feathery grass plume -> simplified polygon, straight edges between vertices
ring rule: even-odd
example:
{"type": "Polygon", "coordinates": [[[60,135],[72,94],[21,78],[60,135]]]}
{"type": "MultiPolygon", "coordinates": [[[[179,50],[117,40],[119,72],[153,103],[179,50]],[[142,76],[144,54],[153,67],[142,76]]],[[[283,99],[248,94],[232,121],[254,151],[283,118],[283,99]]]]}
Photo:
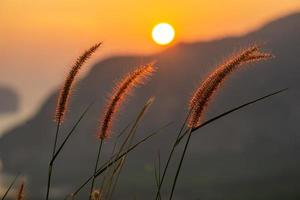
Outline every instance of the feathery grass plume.
{"type": "Polygon", "coordinates": [[[106,111],[102,121],[102,124],[101,129],[98,135],[98,136],[101,140],[104,139],[109,138],[110,134],[110,129],[112,125],[114,118],[114,117],[120,106],[124,101],[126,97],[134,87],[140,84],[142,84],[145,79],[154,73],[155,69],[152,63],[147,65],[139,67],[132,72],[125,76],[116,86],[112,96],[110,98],[106,107],[106,111]]]}
{"type": "Polygon", "coordinates": [[[191,114],[188,125],[189,127],[193,128],[199,125],[204,110],[212,97],[218,88],[228,76],[230,74],[237,69],[243,64],[251,62],[258,61],[270,58],[273,56],[271,54],[267,53],[260,52],[260,50],[257,46],[253,46],[243,50],[239,53],[235,55],[230,59],[223,64],[217,67],[202,83],[197,89],[194,93],[189,103],[189,109],[191,110],[191,114]]]}
{"type": "Polygon", "coordinates": [[[18,190],[17,200],[24,200],[24,181],[21,182],[23,183],[21,183],[19,191],[18,190]]]}
{"type": "Polygon", "coordinates": [[[67,108],[71,92],[72,92],[72,88],[74,84],[75,79],[78,74],[81,67],[91,56],[99,47],[102,43],[100,42],[101,43],[97,43],[84,52],[76,61],[73,65],[68,75],[60,92],[56,108],[55,118],[56,122],[61,123],[63,122],[64,118],[67,108]]]}

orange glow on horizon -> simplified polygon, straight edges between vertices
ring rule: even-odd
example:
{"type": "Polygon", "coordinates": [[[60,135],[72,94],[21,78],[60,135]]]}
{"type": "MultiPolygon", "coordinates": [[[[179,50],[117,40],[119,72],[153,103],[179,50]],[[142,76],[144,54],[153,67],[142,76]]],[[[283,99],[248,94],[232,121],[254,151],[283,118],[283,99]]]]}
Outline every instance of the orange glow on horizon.
{"type": "MultiPolygon", "coordinates": [[[[97,42],[104,41],[101,48],[87,65],[91,66],[97,60],[115,54],[139,54],[143,55],[160,51],[165,49],[154,43],[151,34],[153,27],[163,21],[170,23],[176,30],[176,43],[209,40],[216,38],[243,34],[255,29],[269,21],[296,11],[300,12],[300,0],[253,0],[249,1],[233,0],[212,0],[208,1],[192,0],[185,1],[177,0],[128,0],[124,1],[116,0],[103,1],[95,0],[40,0],[0,0],[0,22],[1,26],[0,53],[1,57],[0,61],[1,71],[0,84],[9,86],[18,89],[22,98],[21,112],[23,116],[32,114],[48,94],[64,79],[62,75],[66,73],[66,66],[70,66],[75,58],[85,49],[97,42]],[[31,81],[27,80],[29,76],[31,81]]],[[[87,67],[82,70],[88,70],[91,68],[87,67]]]]}
{"type": "Polygon", "coordinates": [[[285,15],[293,11],[300,10],[300,1],[296,0],[283,1],[279,0],[254,0],[250,1],[230,0],[225,1],[217,0],[206,1],[192,0],[183,2],[178,0],[156,0],[148,1],[144,0],[108,1],[100,1],[68,0],[64,1],[52,0],[35,1],[31,0],[12,0],[8,1],[0,1],[0,16],[1,30],[0,50],[2,71],[3,77],[1,82],[7,82],[6,77],[10,77],[9,72],[18,71],[19,66],[26,66],[29,73],[36,69],[38,73],[44,73],[46,67],[48,73],[56,74],[61,69],[61,65],[67,63],[82,50],[99,41],[104,41],[100,56],[106,56],[113,53],[132,54],[130,53],[145,54],[163,50],[153,42],[151,35],[152,28],[161,21],[165,21],[176,27],[176,42],[189,42],[245,33],[256,28],[264,23],[277,17],[285,15]]]}
{"type": "Polygon", "coordinates": [[[152,52],[159,49],[157,45],[153,44],[152,39],[149,35],[153,26],[162,21],[166,21],[176,27],[176,35],[177,41],[184,41],[207,40],[213,38],[231,34],[240,34],[248,31],[275,17],[300,9],[300,2],[297,0],[284,1],[280,0],[256,0],[248,1],[232,0],[224,1],[218,0],[206,1],[192,0],[184,2],[177,0],[167,0],[163,1],[159,0],[148,1],[144,0],[108,1],[101,2],[94,0],[89,1],[79,0],[72,1],[68,0],[64,1],[52,0],[35,1],[29,0],[24,1],[20,0],[0,1],[0,22],[3,29],[1,33],[3,42],[7,41],[4,47],[19,45],[20,41],[28,43],[39,44],[46,42],[53,48],[61,47],[67,49],[74,44],[80,49],[85,48],[96,41],[102,40],[113,52],[121,51],[126,52],[152,52]]]}

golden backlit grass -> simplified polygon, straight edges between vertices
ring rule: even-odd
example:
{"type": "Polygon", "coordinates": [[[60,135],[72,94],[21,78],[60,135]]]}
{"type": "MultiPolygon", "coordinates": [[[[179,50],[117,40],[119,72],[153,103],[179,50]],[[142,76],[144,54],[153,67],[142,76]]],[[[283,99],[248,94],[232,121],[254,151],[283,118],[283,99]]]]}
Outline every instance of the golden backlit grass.
{"type": "MultiPolygon", "coordinates": [[[[128,95],[137,85],[141,84],[154,73],[155,69],[152,63],[147,65],[140,66],[126,75],[117,84],[101,114],[103,116],[98,136],[99,144],[95,165],[92,174],[88,177],[71,193],[66,197],[73,199],[79,194],[85,186],[91,182],[91,187],[88,196],[90,200],[111,200],[117,185],[119,176],[125,163],[128,154],[160,132],[171,125],[170,123],[149,134],[144,138],[133,144],[133,139],[137,131],[139,125],[147,111],[153,102],[154,97],[149,99],[137,114],[136,118],[122,131],[116,136],[114,148],[109,159],[105,161],[100,159],[103,140],[113,139],[111,136],[111,129],[115,118],[120,106],[124,103],[128,95]],[[101,185],[95,186],[96,177],[103,177],[101,185]]],[[[168,170],[170,166],[170,162],[174,154],[176,148],[186,139],[181,154],[171,188],[169,200],[173,198],[178,178],[192,134],[201,128],[216,121],[217,120],[241,109],[270,97],[286,90],[280,90],[237,106],[206,121],[203,121],[204,112],[216,93],[221,89],[225,80],[234,72],[242,66],[247,63],[264,60],[271,58],[271,54],[262,52],[258,45],[253,45],[235,54],[224,62],[216,67],[200,84],[189,101],[189,111],[186,118],[177,134],[167,159],[164,165],[159,156],[159,167],[156,169],[155,178],[157,189],[155,200],[161,199],[161,190],[168,170]],[[163,170],[160,169],[163,164],[163,170]]],[[[60,146],[56,148],[57,138],[59,127],[63,121],[67,109],[75,79],[78,75],[80,68],[91,55],[97,50],[101,43],[97,43],[81,55],[77,60],[71,69],[62,88],[61,89],[56,110],[56,115],[57,129],[54,142],[53,151],[49,164],[48,180],[45,200],[50,199],[51,189],[51,178],[54,162],[61,153],[63,148],[67,142],[69,142],[72,135],[91,107],[92,104],[85,109],[62,141],[60,146]]],[[[24,181],[20,187],[17,199],[24,199],[24,181]]],[[[16,177],[1,199],[4,200],[12,187],[17,177],[16,177]]],[[[127,108],[124,112],[130,112],[127,108]]]]}

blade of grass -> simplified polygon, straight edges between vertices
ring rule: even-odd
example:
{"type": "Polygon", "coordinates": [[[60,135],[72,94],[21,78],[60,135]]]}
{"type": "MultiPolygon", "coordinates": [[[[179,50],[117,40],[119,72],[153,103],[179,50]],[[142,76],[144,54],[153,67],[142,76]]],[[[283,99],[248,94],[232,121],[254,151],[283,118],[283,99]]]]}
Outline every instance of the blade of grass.
{"type": "Polygon", "coordinates": [[[157,166],[155,160],[154,163],[154,171],[155,179],[155,183],[158,188],[159,184],[160,179],[159,179],[157,166]]]}
{"type": "Polygon", "coordinates": [[[48,178],[47,183],[46,200],[50,199],[49,198],[49,196],[51,181],[52,175],[53,163],[51,163],[51,161],[52,161],[56,151],[56,149],[58,137],[60,126],[60,121],[58,121],[56,127],[55,139],[54,141],[52,153],[51,158],[51,160],[49,164],[48,169],[48,178]]]}
{"type": "Polygon", "coordinates": [[[133,150],[138,146],[146,141],[152,137],[158,134],[160,131],[161,130],[169,126],[172,123],[169,123],[157,131],[154,132],[146,137],[135,144],[133,145],[125,151],[119,156],[106,166],[102,168],[101,168],[97,171],[96,176],[98,176],[102,174],[108,167],[109,166],[110,166],[119,160],[124,156],[133,150]]]}
{"type": "MultiPolygon", "coordinates": [[[[173,123],[169,123],[164,126],[160,128],[138,142],[133,145],[125,151],[122,154],[111,161],[106,163],[102,165],[95,175],[97,177],[101,175],[104,172],[112,165],[122,158],[125,155],[129,153],[139,146],[141,144],[145,142],[149,139],[158,134],[162,130],[166,128],[172,124],[173,123]]],[[[73,194],[75,196],[80,192],[85,185],[92,179],[92,175],[91,177],[87,178],[76,190],[73,194]]]]}
{"type": "MultiPolygon", "coordinates": [[[[85,185],[89,183],[92,178],[92,176],[88,178],[76,191],[77,192],[72,193],[72,199],[76,199],[75,198],[78,193],[85,185]]],[[[120,136],[121,137],[122,134],[126,131],[130,124],[130,122],[121,132],[118,136],[117,138],[118,140],[120,136]]],[[[108,164],[112,161],[115,156],[116,158],[116,155],[112,155],[109,161],[105,163],[108,164]]],[[[112,151],[112,154],[114,154],[115,148],[117,144],[117,140],[112,151]]],[[[103,180],[102,185],[103,188],[104,181],[106,180],[103,180]]],[[[105,179],[105,177],[103,178],[105,179]]]]}
{"type": "MultiPolygon", "coordinates": [[[[161,166],[160,161],[160,154],[158,150],[158,166],[156,166],[156,162],[154,162],[155,178],[157,188],[158,188],[160,183],[161,177],[160,172],[161,174],[160,170],[161,166]]],[[[158,199],[161,200],[161,196],[159,192],[159,194],[158,199]]]]}
{"type": "Polygon", "coordinates": [[[120,139],[126,132],[129,127],[130,127],[131,123],[133,123],[133,121],[129,123],[128,123],[125,128],[121,131],[119,135],[117,135],[117,139],[120,139]]]}
{"type": "MultiPolygon", "coordinates": [[[[159,182],[161,179],[161,161],[160,152],[158,152],[158,176],[159,180],[158,178],[159,182]]],[[[159,200],[163,199],[162,198],[160,193],[159,196],[159,200]]]]}
{"type": "Polygon", "coordinates": [[[1,200],[5,200],[6,197],[11,189],[18,178],[20,174],[17,174],[9,186],[1,199],[1,200]]]}
{"type": "Polygon", "coordinates": [[[53,148],[52,157],[53,157],[56,151],[57,144],[59,131],[60,129],[60,122],[57,122],[56,131],[54,143],[53,148]]]}
{"type": "MultiPolygon", "coordinates": [[[[289,88],[285,88],[274,92],[257,99],[253,100],[241,105],[227,111],[221,114],[206,121],[199,126],[191,130],[192,133],[201,128],[215,121],[240,109],[260,101],[270,97],[277,94],[281,93],[287,90],[289,88]]],[[[190,113],[189,113],[186,118],[180,130],[169,154],[169,156],[165,167],[163,173],[158,190],[156,194],[156,200],[158,200],[158,197],[160,193],[162,185],[164,181],[165,177],[167,171],[172,157],[174,153],[176,147],[182,140],[187,134],[188,130],[187,130],[181,135],[182,132],[190,115],[190,113]]]]}
{"type": "MultiPolygon", "coordinates": [[[[143,107],[139,113],[137,117],[134,121],[134,123],[132,127],[126,137],[118,151],[117,156],[122,152],[129,140],[130,141],[131,141],[134,136],[135,132],[135,126],[136,128],[139,121],[140,121],[143,115],[147,109],[153,101],[153,98],[150,98],[143,107]]],[[[108,180],[111,181],[105,185],[108,187],[104,189],[105,183],[104,185],[104,180],[102,186],[103,196],[108,195],[109,195],[110,191],[110,188],[112,184],[114,173],[111,172],[116,170],[111,168],[111,170],[107,170],[106,173],[107,174],[111,174],[112,177],[108,180]],[[108,194],[105,194],[106,193],[108,194]]],[[[118,139],[126,132],[122,133],[116,138],[118,139]]],[[[128,142],[130,143],[132,142],[128,142]]]]}
{"type": "Polygon", "coordinates": [[[53,163],[62,150],[65,145],[69,139],[75,131],[77,127],[87,113],[94,103],[94,102],[90,104],[89,104],[82,114],[81,115],[73,126],[71,130],[69,132],[60,146],[57,151],[54,155],[54,156],[51,161],[51,163],[53,163]]]}
{"type": "Polygon", "coordinates": [[[191,130],[189,130],[188,133],[188,138],[185,144],[184,150],[183,150],[181,158],[178,166],[174,180],[172,186],[171,193],[169,199],[170,200],[172,199],[174,192],[176,184],[178,179],[179,173],[181,169],[184,158],[186,154],[187,148],[189,144],[191,137],[192,133],[191,135],[191,130]]]}
{"type": "Polygon", "coordinates": [[[185,127],[185,125],[187,122],[190,116],[191,112],[189,112],[185,119],[183,124],[180,129],[180,130],[177,135],[175,141],[172,146],[172,148],[170,152],[165,166],[164,169],[162,176],[159,183],[158,188],[156,195],[156,200],[160,199],[159,198],[159,196],[161,196],[160,192],[165,178],[166,174],[167,171],[172,157],[175,151],[176,145],[177,147],[177,142],[181,135],[181,134],[185,127]]]}
{"type": "Polygon", "coordinates": [[[93,198],[92,197],[92,194],[94,189],[94,185],[96,177],[94,175],[96,172],[97,171],[100,158],[101,151],[103,143],[103,139],[101,139],[99,146],[96,160],[94,169],[93,174],[93,176],[90,190],[89,199],[93,198]]]}
{"type": "MultiPolygon", "coordinates": [[[[130,124],[130,122],[121,132],[117,137],[117,138],[112,151],[112,153],[113,155],[118,141],[121,136],[126,132],[127,128],[129,128],[130,124]]],[[[99,147],[97,159],[94,170],[94,174],[95,174],[97,169],[98,169],[98,165],[100,153],[102,145],[103,140],[101,140],[100,147],[99,147]]],[[[90,194],[90,198],[93,191],[95,179],[95,177],[93,177],[91,187],[90,194]]],[[[101,190],[103,192],[103,189],[107,173],[104,178],[102,183],[101,190]]],[[[103,193],[101,194],[103,195],[103,193]]]]}
{"type": "Polygon", "coordinates": [[[53,167],[54,162],[57,157],[72,134],[73,134],[76,128],[79,124],[90,108],[93,104],[92,102],[84,111],[72,128],[70,132],[69,132],[57,151],[56,150],[57,141],[57,137],[59,129],[59,124],[61,123],[58,123],[57,128],[55,139],[55,141],[53,149],[54,150],[50,161],[49,163],[48,170],[47,190],[46,195],[46,200],[50,199],[49,198],[49,194],[50,190],[51,182],[53,167]],[[56,153],[54,152],[56,151],[56,153]]]}
{"type": "MultiPolygon", "coordinates": [[[[111,167],[109,171],[108,169],[104,175],[100,189],[102,191],[104,191],[105,184],[106,182],[106,178],[110,175],[108,174],[112,173],[112,170],[111,167]]],[[[115,155],[115,151],[118,143],[119,137],[117,137],[115,142],[114,143],[113,149],[112,150],[111,155],[109,159],[109,162],[108,163],[113,160],[113,159],[115,155]]]]}
{"type": "Polygon", "coordinates": [[[116,163],[116,167],[115,167],[110,180],[108,186],[106,197],[107,198],[103,198],[108,200],[112,198],[113,191],[115,188],[116,184],[113,183],[116,183],[116,180],[114,182],[114,179],[117,179],[119,178],[121,168],[123,167],[125,159],[125,156],[121,158],[122,159],[117,162],[119,163],[116,163]],[[111,189],[112,187],[112,191],[111,189]]]}
{"type": "Polygon", "coordinates": [[[185,134],[181,136],[180,140],[177,142],[180,142],[182,138],[186,135],[188,135],[188,137],[185,144],[184,149],[182,153],[180,161],[175,175],[169,199],[170,200],[172,199],[175,189],[178,178],[186,153],[188,146],[190,142],[191,137],[193,132],[204,126],[233,112],[239,110],[244,107],[248,106],[252,104],[267,98],[280,93],[287,90],[287,88],[280,90],[264,96],[262,97],[249,102],[241,105],[228,111],[221,114],[203,123],[197,127],[193,129],[188,129],[186,133],[185,134]]]}
{"type": "MultiPolygon", "coordinates": [[[[133,122],[129,123],[125,126],[125,127],[119,134],[119,136],[118,134],[114,143],[113,149],[112,150],[111,155],[107,163],[108,163],[113,160],[113,159],[116,155],[115,156],[115,151],[118,143],[121,138],[126,132],[127,130],[133,122]]],[[[107,170],[106,173],[103,178],[102,183],[101,190],[102,192],[105,184],[106,179],[108,175],[111,172],[112,168],[111,170],[107,170]]]]}
{"type": "MultiPolygon", "coordinates": [[[[139,113],[128,135],[128,136],[119,151],[119,155],[123,150],[124,148],[128,143],[129,147],[132,143],[133,139],[135,135],[139,124],[147,110],[148,110],[153,103],[154,101],[154,97],[151,97],[145,104],[139,113]]],[[[127,156],[126,154],[124,157],[124,160],[121,165],[120,168],[117,173],[116,178],[114,183],[111,181],[108,188],[108,196],[107,200],[111,199],[116,187],[121,172],[126,160],[127,156]],[[112,185],[112,189],[111,191],[111,187],[112,185]]],[[[113,176],[112,179],[110,180],[113,180],[113,176]]]]}
{"type": "MultiPolygon", "coordinates": [[[[130,124],[129,122],[128,126],[125,127],[121,133],[117,136],[115,141],[114,144],[111,154],[111,155],[108,161],[109,161],[108,163],[113,160],[113,159],[115,155],[115,151],[119,140],[121,136],[121,134],[122,136],[125,131],[126,133],[127,127],[128,129],[130,124]]],[[[112,170],[111,167],[109,171],[108,169],[104,175],[100,189],[100,191],[104,191],[105,184],[106,182],[106,178],[110,175],[108,174],[112,173],[112,170]]]]}
{"type": "MultiPolygon", "coordinates": [[[[199,129],[219,119],[228,115],[241,109],[250,105],[258,102],[273,96],[281,93],[288,90],[288,88],[284,88],[284,89],[279,90],[271,93],[262,97],[255,99],[246,103],[240,105],[218,115],[204,122],[200,125],[197,127],[193,128],[191,132],[193,133],[199,129]]],[[[181,143],[180,142],[186,135],[186,133],[179,138],[177,143],[181,143]]]]}
{"type": "Polygon", "coordinates": [[[153,98],[150,98],[143,107],[141,111],[139,113],[132,127],[129,132],[129,133],[124,141],[121,146],[119,150],[118,155],[123,151],[126,146],[126,145],[133,137],[135,133],[135,131],[139,123],[146,111],[151,105],[153,102],[153,98]]]}
{"type": "MultiPolygon", "coordinates": [[[[122,136],[126,133],[127,130],[133,122],[129,123],[128,123],[126,127],[123,129],[119,135],[118,134],[114,143],[113,149],[112,150],[111,155],[107,163],[108,163],[113,160],[113,159],[116,155],[115,156],[115,151],[117,147],[117,145],[122,136]]],[[[107,176],[111,173],[113,169],[111,167],[110,170],[107,170],[103,178],[101,187],[100,188],[101,191],[104,191],[104,189],[106,181],[107,176]]]]}

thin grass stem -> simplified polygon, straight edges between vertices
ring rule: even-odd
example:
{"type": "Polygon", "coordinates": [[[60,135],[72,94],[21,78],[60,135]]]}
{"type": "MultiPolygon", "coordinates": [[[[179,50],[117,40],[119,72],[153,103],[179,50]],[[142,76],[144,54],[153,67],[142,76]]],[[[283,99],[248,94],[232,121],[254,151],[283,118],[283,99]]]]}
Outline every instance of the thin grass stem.
{"type": "Polygon", "coordinates": [[[280,90],[264,96],[254,100],[241,105],[234,108],[215,117],[209,120],[194,128],[191,128],[189,129],[178,139],[177,144],[178,145],[183,138],[187,135],[188,135],[187,141],[186,141],[184,149],[178,166],[175,177],[173,183],[170,195],[169,200],[171,200],[174,194],[175,189],[180,171],[182,166],[183,161],[186,154],[187,148],[189,144],[191,137],[192,133],[210,123],[233,112],[239,110],[244,107],[248,106],[257,102],[265,99],[274,95],[278,94],[287,90],[287,88],[280,90]]]}
{"type": "Polygon", "coordinates": [[[50,189],[51,185],[52,174],[53,168],[53,163],[52,161],[54,157],[56,150],[57,145],[58,137],[60,126],[60,121],[61,120],[57,121],[56,131],[55,135],[55,139],[54,141],[52,154],[48,167],[48,176],[47,185],[46,200],[50,199],[49,198],[50,189]]]}
{"type": "Polygon", "coordinates": [[[49,195],[50,191],[52,174],[54,162],[59,154],[62,150],[66,143],[74,132],[77,127],[88,111],[93,104],[92,102],[84,111],[74,125],[62,143],[59,147],[57,151],[56,152],[58,135],[60,127],[60,123],[58,121],[56,131],[55,140],[54,144],[53,149],[54,150],[48,167],[48,174],[47,187],[46,200],[50,199],[49,198],[49,195]]]}
{"type": "Polygon", "coordinates": [[[176,185],[180,171],[184,160],[184,158],[186,154],[187,148],[189,144],[191,137],[192,133],[191,135],[191,128],[188,132],[188,138],[185,145],[180,161],[177,169],[175,177],[173,183],[171,193],[169,199],[170,200],[172,199],[176,185]]]}
{"type": "MultiPolygon", "coordinates": [[[[240,105],[218,115],[204,122],[200,125],[196,127],[191,130],[191,133],[193,133],[197,130],[219,119],[228,115],[241,109],[250,105],[258,102],[283,92],[287,90],[289,88],[285,88],[271,93],[262,97],[255,99],[246,103],[240,105]]],[[[164,169],[158,190],[156,194],[156,200],[158,200],[158,196],[160,195],[161,188],[165,178],[166,172],[168,168],[172,157],[174,153],[176,147],[182,140],[187,134],[189,129],[188,129],[181,135],[182,132],[189,118],[190,113],[189,113],[186,118],[186,119],[181,128],[176,139],[176,141],[173,145],[168,158],[166,165],[164,169]]]]}
{"type": "MultiPolygon", "coordinates": [[[[273,96],[279,94],[288,90],[288,88],[284,88],[284,89],[279,90],[271,93],[259,98],[253,100],[228,110],[225,112],[221,113],[221,114],[214,117],[204,122],[200,125],[196,127],[192,128],[192,130],[191,132],[193,133],[199,129],[217,120],[226,116],[243,108],[249,106],[258,102],[264,100],[273,96]]],[[[186,136],[186,133],[179,138],[177,143],[180,143],[182,139],[186,136]]]]}
{"type": "MultiPolygon", "coordinates": [[[[162,130],[170,126],[173,123],[169,123],[167,124],[156,131],[151,133],[151,134],[144,138],[140,140],[140,141],[136,143],[126,150],[119,156],[118,157],[114,156],[116,158],[112,160],[112,161],[104,163],[97,171],[95,175],[97,177],[101,175],[104,172],[111,166],[118,161],[125,155],[129,153],[139,146],[141,144],[145,142],[149,139],[161,132],[161,130],[162,130]]],[[[91,176],[85,180],[75,191],[73,194],[75,196],[90,182],[93,177],[94,176],[91,176]]]]}
{"type": "MultiPolygon", "coordinates": [[[[154,102],[154,98],[152,96],[145,104],[142,108],[134,122],[134,123],[120,149],[118,155],[122,152],[126,145],[130,146],[136,133],[139,123],[142,119],[144,115],[149,108],[152,104],[154,102]]],[[[115,181],[114,183],[113,180],[113,176],[116,174],[112,174],[112,179],[111,177],[110,182],[108,185],[108,194],[107,200],[111,199],[114,192],[119,178],[123,167],[125,163],[127,156],[127,155],[124,156],[124,160],[121,164],[116,176],[115,181]],[[112,190],[111,188],[112,186],[112,190]]]]}
{"type": "Polygon", "coordinates": [[[94,168],[92,181],[91,186],[89,197],[89,199],[91,199],[93,190],[94,188],[95,179],[96,179],[95,175],[97,171],[100,158],[101,151],[103,143],[103,139],[101,139],[100,142],[97,155],[95,166],[94,168]]]}
{"type": "Polygon", "coordinates": [[[59,147],[55,154],[54,155],[51,161],[52,162],[54,162],[56,159],[58,155],[59,155],[63,148],[66,144],[69,139],[73,134],[80,123],[84,117],[87,113],[94,103],[92,103],[87,106],[87,107],[75,123],[71,130],[69,132],[62,143],[59,147]]]}
{"type": "Polygon", "coordinates": [[[159,183],[158,188],[156,195],[156,200],[160,199],[159,198],[159,196],[161,196],[160,192],[165,178],[166,174],[167,171],[171,160],[174,153],[175,149],[178,144],[178,142],[177,142],[180,137],[183,130],[184,130],[185,126],[188,121],[189,118],[191,114],[191,112],[189,112],[189,113],[186,117],[183,124],[182,125],[179,132],[178,133],[175,141],[172,146],[172,148],[169,154],[166,165],[165,165],[163,173],[159,183]]]}
{"type": "Polygon", "coordinates": [[[18,178],[20,174],[17,174],[9,186],[1,199],[1,200],[5,200],[6,197],[14,184],[18,178]]]}

